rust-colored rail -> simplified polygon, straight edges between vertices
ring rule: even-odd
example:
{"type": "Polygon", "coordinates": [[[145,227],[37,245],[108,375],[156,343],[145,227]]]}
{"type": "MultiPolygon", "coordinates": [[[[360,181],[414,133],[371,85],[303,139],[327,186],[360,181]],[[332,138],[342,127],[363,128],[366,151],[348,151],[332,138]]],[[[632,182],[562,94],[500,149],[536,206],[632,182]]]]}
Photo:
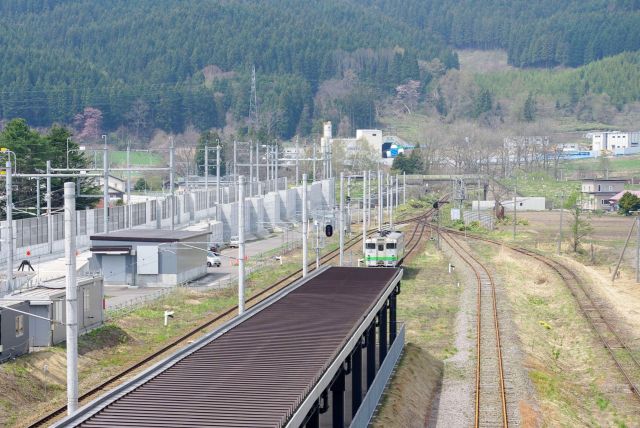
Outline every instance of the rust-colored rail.
{"type": "Polygon", "coordinates": [[[479,427],[484,422],[494,421],[498,417],[495,413],[500,412],[503,427],[508,427],[509,423],[508,419],[500,328],[498,314],[495,282],[491,273],[477,258],[461,245],[451,236],[441,230],[442,237],[456,254],[465,262],[474,273],[477,283],[477,312],[476,316],[477,326],[476,351],[477,362],[476,367],[475,402],[475,408],[474,427],[479,427]],[[490,301],[486,302],[483,298],[483,290],[488,284],[490,291],[490,301]],[[488,310],[491,310],[492,322],[483,324],[482,320],[488,310]],[[491,335],[495,341],[494,349],[487,345],[483,345],[483,340],[492,340],[491,335]],[[491,404],[495,404],[497,393],[500,409],[491,408],[491,404]],[[496,385],[495,391],[490,391],[494,388],[483,388],[483,385],[496,385]],[[492,372],[497,367],[497,376],[492,372]],[[495,368],[491,365],[495,357],[495,368]],[[485,305],[490,304],[490,309],[485,305]]]}
{"type": "MultiPolygon", "coordinates": [[[[79,396],[79,403],[87,402],[91,398],[103,392],[109,387],[119,382],[125,377],[146,366],[200,332],[222,320],[237,311],[237,306],[233,306],[222,313],[208,320],[139,361],[84,393],[79,396]]],[[[246,301],[248,307],[258,304],[272,293],[282,288],[300,278],[303,270],[299,269],[250,297],[246,301]]],[[[67,406],[63,405],[36,421],[27,426],[31,428],[43,426],[64,414],[67,406]]],[[[415,234],[419,224],[424,224],[432,214],[434,210],[430,209],[418,216],[396,222],[396,224],[406,224],[416,222],[415,234]]],[[[321,262],[326,263],[337,257],[339,253],[338,247],[321,257],[321,262]]],[[[349,249],[361,242],[361,237],[357,236],[345,243],[345,249],[349,249]]],[[[311,262],[307,265],[313,270],[316,262],[311,262]]],[[[375,233],[377,229],[370,229],[368,235],[375,233]]]]}
{"type": "MultiPolygon", "coordinates": [[[[468,238],[506,247],[514,251],[537,260],[556,272],[565,284],[576,301],[580,310],[597,337],[611,357],[615,365],[626,381],[635,398],[640,400],[640,363],[632,351],[622,338],[617,329],[602,308],[596,304],[581,278],[572,270],[557,260],[534,251],[485,237],[466,234],[468,238]]],[[[448,230],[452,234],[462,235],[462,231],[448,230]]]]}

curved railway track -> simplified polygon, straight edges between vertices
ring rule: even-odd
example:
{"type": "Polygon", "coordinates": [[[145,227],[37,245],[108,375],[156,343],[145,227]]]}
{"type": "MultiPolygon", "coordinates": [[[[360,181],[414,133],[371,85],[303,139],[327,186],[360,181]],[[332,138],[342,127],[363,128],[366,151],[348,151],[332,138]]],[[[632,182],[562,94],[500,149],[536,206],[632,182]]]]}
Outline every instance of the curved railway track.
{"type": "MultiPolygon", "coordinates": [[[[89,401],[104,392],[110,387],[114,386],[129,376],[158,359],[165,354],[185,343],[195,335],[231,316],[237,311],[237,306],[233,306],[222,313],[208,320],[139,361],[128,367],[124,370],[87,391],[79,396],[80,405],[89,401]]],[[[247,308],[259,303],[273,293],[290,284],[302,277],[302,269],[299,269],[250,297],[246,301],[247,308]]],[[[431,209],[418,216],[395,222],[399,224],[417,223],[408,243],[414,241],[417,230],[421,226],[420,234],[411,248],[405,255],[402,260],[412,251],[416,248],[426,226],[426,222],[435,210],[431,209]]],[[[27,426],[31,428],[44,426],[66,413],[66,405],[59,407],[50,413],[27,426]]],[[[321,261],[324,265],[338,256],[339,252],[338,248],[329,252],[321,257],[321,261]]],[[[361,242],[361,236],[356,236],[345,243],[345,250],[353,247],[361,242]]],[[[308,264],[311,272],[315,267],[315,261],[308,264]]],[[[368,236],[375,233],[378,229],[372,229],[367,232],[368,236]]]]}
{"type": "MultiPolygon", "coordinates": [[[[504,246],[520,254],[533,258],[546,266],[556,273],[563,281],[576,301],[580,310],[602,345],[608,352],[618,370],[627,383],[635,398],[640,402],[640,362],[632,350],[626,343],[615,325],[614,321],[604,306],[596,302],[582,279],[571,269],[555,259],[527,249],[488,238],[466,234],[468,238],[500,246],[504,246]]],[[[464,235],[461,231],[447,230],[447,234],[464,235]]]]}
{"type": "Polygon", "coordinates": [[[453,237],[444,232],[441,237],[474,273],[477,284],[476,317],[476,368],[475,391],[475,410],[474,427],[498,426],[500,420],[503,427],[508,427],[509,423],[505,385],[505,381],[501,339],[496,296],[496,287],[493,277],[488,269],[453,237]]]}

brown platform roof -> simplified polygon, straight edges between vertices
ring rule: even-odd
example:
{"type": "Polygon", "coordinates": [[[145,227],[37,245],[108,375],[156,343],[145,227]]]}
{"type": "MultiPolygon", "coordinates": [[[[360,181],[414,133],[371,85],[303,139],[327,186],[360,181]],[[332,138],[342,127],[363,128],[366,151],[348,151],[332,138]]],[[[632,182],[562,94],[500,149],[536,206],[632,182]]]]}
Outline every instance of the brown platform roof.
{"type": "Polygon", "coordinates": [[[371,310],[398,277],[399,269],[332,267],[316,276],[267,307],[176,363],[171,367],[142,384],[131,381],[132,387],[80,424],[66,426],[99,427],[277,427],[284,426],[343,348],[371,310]]]}

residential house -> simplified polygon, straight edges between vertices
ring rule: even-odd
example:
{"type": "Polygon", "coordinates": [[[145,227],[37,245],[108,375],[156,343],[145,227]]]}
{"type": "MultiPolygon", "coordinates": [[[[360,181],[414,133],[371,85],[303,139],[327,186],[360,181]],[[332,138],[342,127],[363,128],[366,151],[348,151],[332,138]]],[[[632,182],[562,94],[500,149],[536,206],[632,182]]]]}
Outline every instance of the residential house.
{"type": "Polygon", "coordinates": [[[615,179],[592,178],[588,179],[583,179],[581,189],[582,195],[581,208],[587,210],[603,210],[608,211],[612,210],[612,206],[610,205],[610,201],[615,195],[624,190],[624,186],[627,181],[626,179],[615,179]]]}

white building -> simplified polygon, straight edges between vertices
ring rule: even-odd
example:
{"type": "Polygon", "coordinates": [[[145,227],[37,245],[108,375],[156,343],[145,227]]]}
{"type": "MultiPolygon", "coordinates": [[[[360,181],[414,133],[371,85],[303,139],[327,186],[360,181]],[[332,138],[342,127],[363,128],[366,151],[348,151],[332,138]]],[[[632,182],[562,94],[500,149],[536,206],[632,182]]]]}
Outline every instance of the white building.
{"type": "Polygon", "coordinates": [[[629,154],[640,150],[640,132],[627,132],[614,131],[610,132],[596,132],[588,134],[587,137],[592,139],[592,150],[600,153],[603,152],[611,152],[615,154],[629,154]]]}

